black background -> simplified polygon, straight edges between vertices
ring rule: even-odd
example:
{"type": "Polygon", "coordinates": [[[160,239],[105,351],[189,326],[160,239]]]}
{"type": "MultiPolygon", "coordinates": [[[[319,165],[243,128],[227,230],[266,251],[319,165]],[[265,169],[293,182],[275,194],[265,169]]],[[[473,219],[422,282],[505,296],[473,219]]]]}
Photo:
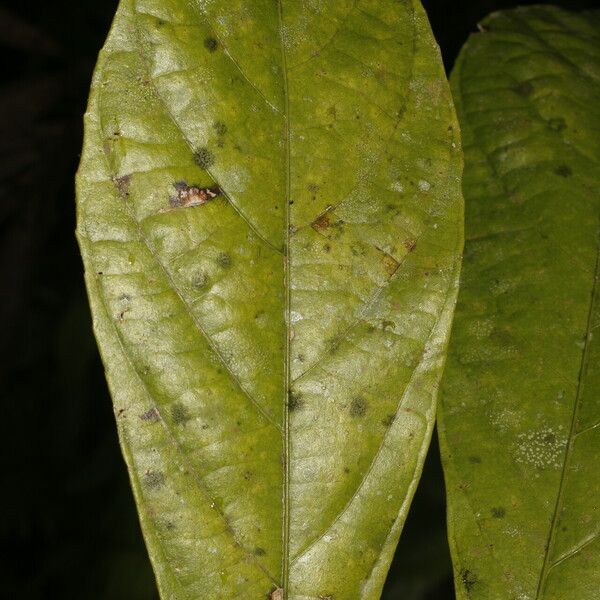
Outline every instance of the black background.
{"type": "MultiPolygon", "coordinates": [[[[0,389],[4,396],[0,418],[0,556],[0,586],[6,599],[153,600],[157,597],[118,445],[111,405],[92,333],[75,238],[73,177],[77,167],[82,134],[82,122],[92,69],[114,13],[116,0],[57,0],[37,3],[8,1],[0,9],[0,200],[0,389]]],[[[445,534],[443,482],[437,447],[434,443],[383,595],[386,600],[453,600],[450,559],[445,534]]],[[[492,10],[515,6],[514,2],[494,0],[424,0],[448,70],[476,22],[492,10]]],[[[566,0],[552,3],[571,9],[599,7],[599,1],[566,0]]]]}

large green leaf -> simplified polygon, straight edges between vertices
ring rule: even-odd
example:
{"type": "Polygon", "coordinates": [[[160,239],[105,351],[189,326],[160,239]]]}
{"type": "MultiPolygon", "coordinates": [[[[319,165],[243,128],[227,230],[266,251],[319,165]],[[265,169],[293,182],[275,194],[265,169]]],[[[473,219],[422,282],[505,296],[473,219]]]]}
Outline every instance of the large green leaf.
{"type": "Polygon", "coordinates": [[[148,547],[163,598],[182,600],[206,598],[378,598],[414,490],[431,434],[436,395],[456,293],[462,239],[461,152],[450,93],[425,14],[417,1],[343,0],[327,3],[262,0],[122,0],[110,36],[99,60],[86,119],[86,141],[78,180],[79,234],[96,331],[114,401],[119,430],[148,547]]]}
{"type": "Polygon", "coordinates": [[[600,596],[600,346],[596,332],[600,322],[598,255],[600,212],[600,19],[598,13],[577,15],[552,8],[538,7],[494,14],[482,23],[481,32],[470,39],[453,72],[453,87],[465,144],[466,247],[464,269],[440,405],[440,429],[449,505],[449,531],[455,566],[458,598],[490,600],[597,600],[600,596]]]}

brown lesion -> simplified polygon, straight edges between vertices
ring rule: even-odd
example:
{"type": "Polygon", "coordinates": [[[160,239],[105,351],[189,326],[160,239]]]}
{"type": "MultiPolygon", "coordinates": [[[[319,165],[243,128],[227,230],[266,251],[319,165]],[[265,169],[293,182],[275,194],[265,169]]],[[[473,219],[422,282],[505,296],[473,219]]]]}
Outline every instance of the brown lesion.
{"type": "Polygon", "coordinates": [[[385,271],[391,278],[396,272],[400,266],[400,262],[393,257],[393,256],[381,248],[376,246],[376,250],[380,252],[382,256],[382,264],[385,271]]]}
{"type": "Polygon", "coordinates": [[[404,245],[405,247],[408,252],[409,253],[413,252],[416,249],[417,245],[417,240],[415,239],[405,240],[404,245]]]}
{"type": "Polygon", "coordinates": [[[120,196],[124,199],[129,198],[129,192],[131,179],[131,175],[125,175],[118,177],[114,176],[112,180],[120,196]]]}
{"type": "Polygon", "coordinates": [[[328,206],[326,210],[314,219],[310,226],[317,232],[321,232],[327,229],[332,226],[331,219],[331,215],[332,207],[328,206]]]}
{"type": "Polygon", "coordinates": [[[203,188],[194,185],[190,186],[185,181],[180,181],[173,184],[176,194],[169,198],[169,203],[172,208],[185,208],[203,205],[222,194],[221,190],[218,186],[213,187],[203,188]]]}

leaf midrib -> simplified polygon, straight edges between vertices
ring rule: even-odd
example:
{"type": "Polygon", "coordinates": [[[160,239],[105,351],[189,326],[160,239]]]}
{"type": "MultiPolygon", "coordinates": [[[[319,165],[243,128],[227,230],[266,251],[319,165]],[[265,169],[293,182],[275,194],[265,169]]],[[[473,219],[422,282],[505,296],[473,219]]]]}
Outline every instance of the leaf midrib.
{"type": "Polygon", "coordinates": [[[285,192],[284,255],[283,259],[285,296],[284,311],[284,330],[285,340],[283,406],[283,418],[282,447],[284,471],[283,477],[282,502],[282,570],[281,579],[284,599],[288,597],[289,578],[290,520],[290,424],[289,405],[288,401],[290,385],[290,350],[291,296],[290,267],[291,185],[291,165],[289,91],[287,61],[285,45],[283,38],[283,9],[282,0],[277,0],[279,31],[279,38],[281,50],[282,72],[284,95],[284,106],[283,115],[284,119],[285,157],[285,192]]]}

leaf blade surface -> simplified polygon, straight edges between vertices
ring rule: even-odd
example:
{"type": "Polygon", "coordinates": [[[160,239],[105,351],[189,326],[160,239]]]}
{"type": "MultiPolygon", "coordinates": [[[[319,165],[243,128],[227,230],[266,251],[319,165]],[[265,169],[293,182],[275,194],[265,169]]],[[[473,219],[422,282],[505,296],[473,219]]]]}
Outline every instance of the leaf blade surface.
{"type": "Polygon", "coordinates": [[[319,13],[306,4],[266,2],[241,3],[123,0],[98,65],[86,120],[86,142],[78,182],[79,235],[94,321],[145,536],[163,598],[260,598],[281,587],[287,597],[378,597],[421,468],[432,427],[435,398],[455,296],[462,237],[459,140],[447,86],[424,13],[417,3],[339,2],[319,13]]]}
{"type": "Polygon", "coordinates": [[[599,551],[600,516],[596,500],[600,484],[594,465],[600,442],[597,426],[600,414],[595,392],[598,375],[598,344],[592,332],[598,323],[598,264],[600,153],[597,132],[600,121],[600,43],[597,12],[578,16],[549,6],[495,13],[482,23],[481,31],[466,44],[451,79],[464,139],[465,154],[466,244],[461,290],[441,398],[439,424],[448,498],[449,531],[459,598],[519,597],[543,600],[595,599],[600,584],[599,551]]]}

